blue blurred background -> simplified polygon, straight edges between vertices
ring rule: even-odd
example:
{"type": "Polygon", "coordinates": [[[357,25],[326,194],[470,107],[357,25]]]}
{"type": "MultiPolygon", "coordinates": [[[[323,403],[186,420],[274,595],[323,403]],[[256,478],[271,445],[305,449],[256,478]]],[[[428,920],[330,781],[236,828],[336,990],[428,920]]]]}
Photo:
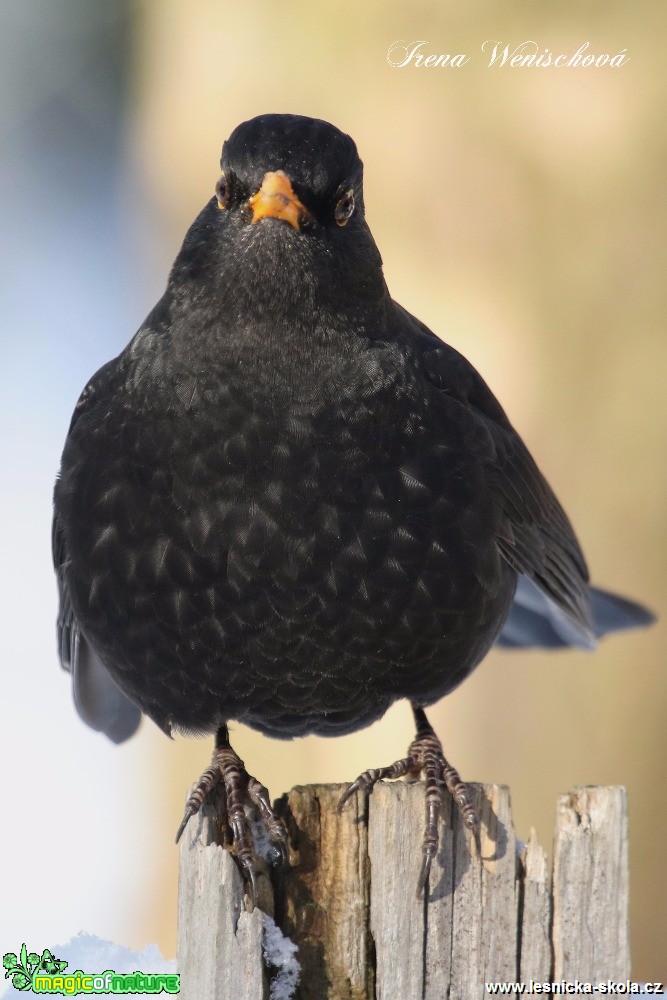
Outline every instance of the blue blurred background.
{"type": "MultiPolygon", "coordinates": [[[[174,954],[177,852],[172,843],[186,789],[208,760],[209,742],[165,739],[149,722],[121,749],[85,729],[73,711],[68,680],[57,667],[54,639],[55,595],[49,547],[51,491],[74,401],[91,373],[122,348],[159,296],[187,225],[214,189],[222,140],[239,121],[265,111],[289,111],[328,118],[355,137],[366,166],[366,210],[394,296],[472,360],[496,391],[577,525],[596,581],[644,600],[665,617],[666,424],[665,415],[665,103],[661,44],[667,23],[664,6],[611,0],[603,5],[470,2],[464,5],[394,0],[308,4],[303,0],[238,8],[215,0],[104,0],[4,0],[0,5],[0,113],[2,393],[2,628],[4,652],[1,740],[2,898],[0,945],[50,948],[82,929],[137,948],[156,940],[166,955],[174,954]],[[629,49],[630,61],[621,70],[488,70],[479,49],[487,37],[517,43],[529,37],[557,51],[629,49]],[[387,65],[386,49],[397,39],[429,41],[428,52],[469,52],[472,61],[462,69],[398,70],[387,65]]],[[[509,783],[519,837],[534,826],[549,847],[556,795],[574,784],[625,784],[629,789],[634,976],[667,979],[665,656],[664,625],[611,639],[595,654],[493,654],[467,684],[430,713],[450,756],[467,779],[509,783]]],[[[412,736],[408,707],[397,706],[374,728],[341,740],[275,743],[236,726],[235,747],[275,795],[299,782],[341,780],[401,755],[412,736]]]]}

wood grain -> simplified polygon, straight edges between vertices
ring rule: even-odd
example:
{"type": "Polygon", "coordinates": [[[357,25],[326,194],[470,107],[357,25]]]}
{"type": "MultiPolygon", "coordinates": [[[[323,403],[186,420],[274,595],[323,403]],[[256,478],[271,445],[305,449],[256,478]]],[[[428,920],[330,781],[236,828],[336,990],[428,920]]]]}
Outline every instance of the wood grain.
{"type": "Polygon", "coordinates": [[[553,875],[533,829],[526,845],[515,840],[508,788],[496,785],[471,785],[481,825],[478,843],[465,828],[448,795],[442,809],[439,850],[433,865],[427,899],[417,893],[425,815],[424,783],[400,781],[379,783],[370,797],[357,793],[339,815],[335,808],[345,785],[321,785],[293,788],[278,804],[289,831],[292,869],[282,873],[262,868],[259,906],[249,914],[236,861],[225,847],[213,804],[190,822],[181,843],[179,905],[179,969],[184,1000],[268,1000],[289,995],[276,985],[275,972],[263,953],[263,911],[273,915],[283,934],[297,945],[302,979],[292,995],[299,1000],[464,1000],[486,997],[485,982],[626,980],[630,973],[628,936],[627,801],[622,788],[577,788],[557,800],[553,875]]]}

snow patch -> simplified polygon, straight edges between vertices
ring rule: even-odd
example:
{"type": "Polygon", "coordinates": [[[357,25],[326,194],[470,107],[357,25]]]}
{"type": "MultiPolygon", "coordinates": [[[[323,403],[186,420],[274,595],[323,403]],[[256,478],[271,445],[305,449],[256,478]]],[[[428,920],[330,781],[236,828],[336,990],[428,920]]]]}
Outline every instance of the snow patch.
{"type": "Polygon", "coordinates": [[[266,964],[271,967],[276,969],[277,973],[270,983],[270,1000],[292,1000],[301,975],[301,967],[296,955],[298,950],[297,945],[285,936],[270,916],[263,914],[263,947],[266,964]]]}

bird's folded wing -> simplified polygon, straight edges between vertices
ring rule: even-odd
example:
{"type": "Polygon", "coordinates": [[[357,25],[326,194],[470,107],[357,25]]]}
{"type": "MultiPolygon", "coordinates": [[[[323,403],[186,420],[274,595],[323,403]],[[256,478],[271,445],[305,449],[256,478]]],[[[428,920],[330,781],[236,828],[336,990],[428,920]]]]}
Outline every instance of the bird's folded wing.
{"type": "Polygon", "coordinates": [[[497,448],[497,458],[490,469],[489,478],[495,494],[500,499],[504,517],[497,538],[497,543],[506,561],[537,588],[554,606],[554,613],[562,622],[562,629],[569,631],[568,643],[594,649],[596,636],[590,604],[587,568],[584,557],[567,516],[521,440],[511,427],[492,426],[491,433],[497,448]]]}
{"type": "Polygon", "coordinates": [[[588,573],[584,557],[571,525],[556,497],[496,399],[481,377],[467,360],[454,349],[445,344],[399,306],[400,318],[412,351],[417,349],[425,375],[443,394],[460,405],[470,423],[484,432],[484,454],[480,454],[484,475],[495,504],[501,513],[496,537],[497,545],[508,564],[526,578],[555,605],[556,613],[566,621],[570,642],[588,648],[594,647],[596,638],[589,598],[588,573]]]}
{"type": "MultiPolygon", "coordinates": [[[[65,538],[60,526],[56,507],[52,528],[52,551],[57,580],[59,603],[57,622],[57,634],[58,654],[62,667],[71,673],[75,705],[81,718],[95,730],[103,732],[115,743],[123,742],[135,733],[141,719],[141,711],[117,686],[100,658],[94,651],[82,633],[72,607],[65,572],[68,558],[65,538]]],[[[79,397],[71,422],[70,430],[88,409],[99,402],[114,389],[122,372],[118,359],[113,359],[99,370],[88,383],[79,397]]]]}

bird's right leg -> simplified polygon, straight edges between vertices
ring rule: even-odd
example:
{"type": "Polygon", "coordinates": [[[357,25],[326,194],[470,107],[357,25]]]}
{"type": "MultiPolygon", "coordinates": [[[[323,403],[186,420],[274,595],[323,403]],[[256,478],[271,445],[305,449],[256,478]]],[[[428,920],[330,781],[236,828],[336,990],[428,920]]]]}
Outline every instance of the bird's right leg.
{"type": "Polygon", "coordinates": [[[176,836],[178,842],[190,818],[198,812],[206,799],[217,785],[224,783],[227,817],[232,833],[232,847],[249,885],[249,898],[253,908],[257,899],[255,847],[252,831],[243,806],[250,801],[258,808],[272,840],[276,845],[283,865],[289,864],[287,831],[282,821],[271,806],[268,790],[254,777],[247,772],[243,762],[230,745],[228,727],[223,724],[216,734],[215,748],[210,765],[203,773],[186,801],[184,816],[176,836]]]}
{"type": "Polygon", "coordinates": [[[441,809],[443,789],[447,789],[455,801],[465,825],[476,837],[479,824],[470,791],[455,769],[445,758],[442,745],[421,707],[412,705],[417,731],[415,738],[408,748],[408,755],[389,766],[365,771],[350,785],[338,803],[338,812],[356,791],[370,791],[379,780],[400,778],[406,775],[417,776],[423,773],[425,780],[426,822],[422,845],[422,864],[418,882],[418,892],[425,891],[428,882],[432,861],[436,854],[439,841],[438,820],[441,809]]]}

